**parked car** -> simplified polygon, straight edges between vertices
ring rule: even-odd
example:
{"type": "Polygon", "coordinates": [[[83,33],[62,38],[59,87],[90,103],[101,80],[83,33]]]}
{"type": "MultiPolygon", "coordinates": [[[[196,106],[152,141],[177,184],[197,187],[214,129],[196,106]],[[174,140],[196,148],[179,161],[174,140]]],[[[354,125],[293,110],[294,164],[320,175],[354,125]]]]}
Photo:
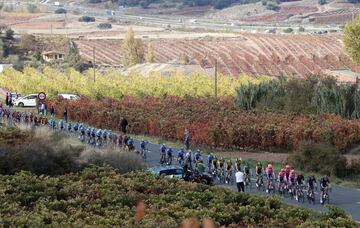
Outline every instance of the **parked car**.
{"type": "Polygon", "coordinates": [[[38,94],[30,94],[28,95],[23,97],[19,97],[21,98],[15,100],[14,102],[14,106],[23,107],[35,107],[36,105],[36,101],[38,94]]]}
{"type": "Polygon", "coordinates": [[[148,170],[152,173],[156,175],[162,175],[174,178],[181,179],[183,175],[183,168],[180,166],[157,166],[155,167],[149,168],[148,170]]]}
{"type": "Polygon", "coordinates": [[[73,94],[58,94],[58,97],[65,99],[72,100],[78,100],[81,98],[77,95],[73,94]]]}

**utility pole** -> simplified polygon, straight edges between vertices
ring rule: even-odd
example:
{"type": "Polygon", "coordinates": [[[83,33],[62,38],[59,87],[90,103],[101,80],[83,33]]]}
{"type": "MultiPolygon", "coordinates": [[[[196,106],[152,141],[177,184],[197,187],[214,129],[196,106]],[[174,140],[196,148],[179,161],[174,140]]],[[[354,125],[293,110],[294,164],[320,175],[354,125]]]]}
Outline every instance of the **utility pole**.
{"type": "Polygon", "coordinates": [[[217,83],[217,59],[215,59],[215,73],[214,71],[215,77],[215,98],[217,98],[218,93],[218,89],[217,86],[218,88],[217,83]]]}
{"type": "Polygon", "coordinates": [[[50,32],[52,36],[53,33],[53,25],[51,23],[50,28],[50,32]]]}
{"type": "Polygon", "coordinates": [[[93,47],[93,78],[95,83],[95,70],[96,66],[95,63],[96,65],[95,58],[95,47],[93,47]]]}

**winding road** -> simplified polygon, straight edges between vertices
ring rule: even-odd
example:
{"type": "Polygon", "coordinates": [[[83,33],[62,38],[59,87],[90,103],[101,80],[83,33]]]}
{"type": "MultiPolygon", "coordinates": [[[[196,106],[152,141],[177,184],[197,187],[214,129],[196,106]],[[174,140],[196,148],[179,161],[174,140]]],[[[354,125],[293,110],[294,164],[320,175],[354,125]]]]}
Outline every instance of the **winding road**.
{"type": "MultiPolygon", "coordinates": [[[[360,223],[360,189],[347,188],[332,184],[332,191],[330,194],[330,203],[344,210],[348,213],[352,215],[353,219],[359,223],[360,223]]],[[[147,157],[146,164],[147,167],[151,167],[159,165],[160,157],[159,149],[161,145],[149,143],[147,147],[150,152],[147,157]]],[[[316,205],[309,204],[305,199],[305,203],[299,203],[296,201],[289,198],[283,198],[284,202],[290,205],[298,206],[313,209],[317,211],[326,211],[325,207],[319,204],[319,192],[315,192],[316,196],[316,205]]],[[[254,187],[250,192],[255,194],[262,195],[266,195],[266,193],[257,191],[254,187]]],[[[235,185],[222,185],[225,187],[233,189],[234,191],[238,191],[235,185]]],[[[139,140],[135,139],[135,146],[140,152],[139,140]]],[[[176,151],[180,148],[173,148],[174,151],[176,151]]]]}

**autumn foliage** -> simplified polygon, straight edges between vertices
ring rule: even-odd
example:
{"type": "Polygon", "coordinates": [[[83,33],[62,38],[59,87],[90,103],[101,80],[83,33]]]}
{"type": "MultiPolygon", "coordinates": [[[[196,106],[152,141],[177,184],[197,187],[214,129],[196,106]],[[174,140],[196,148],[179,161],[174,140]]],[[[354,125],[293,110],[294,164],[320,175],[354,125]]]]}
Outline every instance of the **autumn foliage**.
{"type": "Polygon", "coordinates": [[[207,147],[239,149],[244,148],[251,149],[263,149],[280,148],[291,149],[297,146],[301,141],[326,142],[335,145],[338,149],[343,150],[360,141],[360,123],[356,120],[347,120],[337,116],[328,114],[303,116],[262,112],[262,113],[243,111],[234,106],[234,98],[222,98],[218,100],[211,98],[188,98],[170,97],[163,99],[151,97],[145,98],[126,97],[122,100],[106,99],[99,101],[84,99],[77,101],[58,100],[53,102],[60,117],[64,107],[68,107],[68,114],[71,119],[84,122],[99,128],[112,129],[118,129],[120,116],[126,116],[130,124],[129,128],[130,133],[157,136],[170,140],[182,140],[185,127],[191,130],[191,143],[207,147]]]}

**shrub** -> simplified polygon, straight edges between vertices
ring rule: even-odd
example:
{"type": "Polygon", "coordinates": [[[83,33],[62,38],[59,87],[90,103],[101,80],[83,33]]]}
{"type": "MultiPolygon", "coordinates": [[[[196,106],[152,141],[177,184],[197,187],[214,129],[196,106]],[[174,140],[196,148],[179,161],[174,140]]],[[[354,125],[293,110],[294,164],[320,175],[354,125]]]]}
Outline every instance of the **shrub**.
{"type": "Polygon", "coordinates": [[[143,168],[142,160],[134,154],[110,150],[101,152],[92,148],[89,148],[78,142],[57,134],[46,128],[41,128],[34,130],[22,130],[15,128],[0,128],[0,174],[13,174],[22,170],[26,170],[38,175],[42,174],[51,175],[60,175],[78,171],[90,164],[95,164],[102,165],[107,164],[119,169],[123,173],[143,168]]]}
{"type": "Polygon", "coordinates": [[[57,177],[37,176],[27,172],[21,172],[14,175],[0,176],[0,190],[2,194],[0,200],[1,222],[6,227],[22,226],[39,227],[66,227],[70,226],[83,227],[180,227],[184,220],[193,217],[200,220],[210,219],[219,227],[346,227],[356,227],[356,223],[348,216],[338,210],[333,209],[327,214],[298,207],[284,205],[278,197],[264,197],[235,192],[229,189],[218,187],[212,187],[166,178],[158,177],[145,172],[136,172],[120,175],[112,167],[98,167],[92,166],[78,173],[70,174],[57,177]]]}
{"type": "Polygon", "coordinates": [[[182,98],[170,96],[164,99],[152,97],[125,97],[120,100],[110,99],[96,100],[83,99],[79,101],[57,101],[53,103],[57,110],[64,110],[64,106],[68,107],[69,118],[75,121],[86,122],[98,128],[113,129],[118,129],[118,121],[121,116],[126,116],[131,125],[129,131],[134,134],[146,134],[172,140],[183,141],[184,127],[191,130],[191,143],[199,145],[216,148],[230,148],[237,149],[242,148],[259,149],[286,148],[296,148],[301,141],[308,141],[319,142],[326,141],[340,149],[344,150],[351,145],[357,144],[360,140],[360,123],[356,120],[346,120],[334,115],[302,116],[278,114],[266,112],[258,113],[243,111],[234,106],[234,100],[230,98],[221,98],[217,100],[213,98],[200,98],[190,97],[182,98]]]}
{"type": "Polygon", "coordinates": [[[278,11],[280,8],[277,2],[269,1],[267,1],[266,4],[266,9],[276,11],[278,11]]]}
{"type": "Polygon", "coordinates": [[[67,13],[66,9],[60,8],[55,10],[55,14],[66,14],[67,13]]]}
{"type": "Polygon", "coordinates": [[[13,40],[14,38],[14,32],[11,28],[7,28],[9,29],[6,29],[5,34],[5,38],[9,40],[13,40]]]}
{"type": "Polygon", "coordinates": [[[100,29],[111,29],[112,27],[113,26],[109,23],[100,23],[97,27],[100,29]]]}
{"type": "Polygon", "coordinates": [[[346,167],[347,163],[346,159],[340,152],[337,148],[327,143],[320,143],[304,142],[300,144],[299,148],[290,155],[289,160],[293,165],[301,170],[320,173],[322,174],[335,175],[343,178],[346,174],[346,167]]]}
{"type": "Polygon", "coordinates": [[[95,17],[85,16],[83,16],[78,19],[80,23],[81,22],[95,22],[95,17]]]}
{"type": "Polygon", "coordinates": [[[305,32],[305,28],[301,26],[300,26],[298,30],[300,32],[305,32]]]}
{"type": "Polygon", "coordinates": [[[293,31],[293,29],[291,28],[287,28],[282,31],[285,33],[292,33],[293,31]]]}

